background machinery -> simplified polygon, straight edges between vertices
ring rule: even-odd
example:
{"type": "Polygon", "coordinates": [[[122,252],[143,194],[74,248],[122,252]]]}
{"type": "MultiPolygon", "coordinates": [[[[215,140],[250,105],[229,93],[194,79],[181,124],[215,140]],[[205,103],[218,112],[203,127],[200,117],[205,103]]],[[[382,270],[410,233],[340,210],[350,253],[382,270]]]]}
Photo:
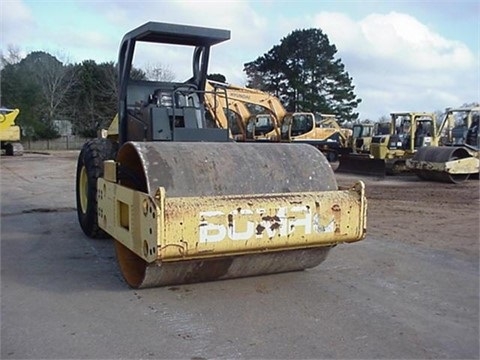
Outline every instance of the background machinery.
{"type": "Polygon", "coordinates": [[[372,136],[369,148],[369,152],[353,152],[341,155],[339,166],[336,171],[338,172],[353,173],[380,177],[407,172],[406,160],[412,157],[419,147],[423,146],[438,145],[438,139],[436,136],[436,125],[435,114],[422,112],[395,112],[390,114],[391,117],[388,134],[377,134],[372,136]]]}
{"type": "Polygon", "coordinates": [[[280,141],[280,132],[281,122],[287,113],[283,107],[279,99],[268,93],[255,89],[247,88],[225,83],[216,82],[208,80],[207,85],[207,90],[221,98],[220,100],[229,105],[229,108],[238,114],[243,123],[243,137],[245,141],[280,141]],[[247,107],[250,106],[256,108],[257,112],[254,114],[247,107]]]}
{"type": "Polygon", "coordinates": [[[21,136],[21,131],[19,126],[15,124],[15,120],[20,113],[20,109],[14,109],[0,108],[0,141],[2,154],[12,156],[12,155],[16,156],[23,155],[23,146],[20,142],[21,136]]]}
{"type": "Polygon", "coordinates": [[[352,127],[352,133],[348,141],[349,153],[358,154],[370,154],[370,146],[374,135],[384,135],[390,133],[390,123],[382,123],[376,122],[374,123],[368,123],[354,124],[352,127]]]}
{"type": "Polygon", "coordinates": [[[322,151],[330,162],[337,161],[339,153],[345,150],[351,133],[351,129],[344,129],[339,126],[334,115],[326,114],[315,114],[307,112],[288,113],[278,98],[266,92],[254,89],[227,84],[209,81],[207,88],[211,87],[217,91],[219,95],[227,98],[230,105],[242,103],[246,106],[252,106],[262,109],[254,115],[243,116],[245,140],[264,141],[276,141],[306,143],[313,146],[322,151]]]}
{"type": "Polygon", "coordinates": [[[286,116],[282,124],[282,140],[300,143],[305,143],[313,146],[322,151],[327,158],[329,162],[336,162],[341,154],[349,151],[349,142],[352,135],[352,129],[341,128],[336,120],[336,116],[332,114],[310,113],[293,113],[286,116]]]}
{"type": "Polygon", "coordinates": [[[479,174],[480,153],[479,148],[480,141],[478,129],[480,120],[480,107],[469,107],[465,108],[447,108],[436,136],[439,146],[431,147],[421,147],[415,154],[413,158],[407,160],[406,165],[409,170],[416,173],[421,179],[457,183],[461,183],[471,178],[478,178],[479,174]]]}
{"type": "Polygon", "coordinates": [[[480,134],[478,130],[480,118],[480,107],[476,106],[474,107],[450,108],[446,109],[440,126],[439,128],[440,144],[446,146],[467,145],[478,148],[479,144],[479,138],[480,134]]]}
{"type": "Polygon", "coordinates": [[[239,101],[228,96],[229,91],[227,85],[209,80],[207,80],[204,98],[206,107],[208,111],[208,116],[210,116],[217,127],[230,130],[231,138],[236,141],[246,141],[254,138],[254,134],[246,129],[253,115],[243,101],[239,101]]]}
{"type": "Polygon", "coordinates": [[[211,46],[229,39],[231,33],[226,30],[172,24],[149,22],[127,33],[121,42],[118,65],[119,73],[118,136],[91,140],[84,145],[78,157],[76,184],[77,213],[81,228],[87,236],[94,238],[113,237],[120,270],[126,282],[133,288],[160,286],[307,269],[319,265],[334,245],[362,240],[366,230],[366,202],[364,186],[361,181],[348,188],[339,189],[331,167],[321,153],[309,145],[273,143],[263,144],[236,142],[231,140],[227,129],[208,127],[205,112],[206,77],[211,46]],[[129,78],[135,47],[138,41],[188,46],[193,50],[193,75],[184,82],[137,81],[129,78]]]}

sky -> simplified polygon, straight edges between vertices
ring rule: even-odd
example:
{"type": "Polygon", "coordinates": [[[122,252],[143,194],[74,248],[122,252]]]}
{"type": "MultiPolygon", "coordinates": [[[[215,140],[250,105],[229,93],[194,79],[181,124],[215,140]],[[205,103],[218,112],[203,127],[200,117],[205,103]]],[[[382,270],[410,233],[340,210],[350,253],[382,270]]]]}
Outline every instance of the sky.
{"type": "MultiPolygon", "coordinates": [[[[226,29],[231,31],[231,40],[212,47],[209,73],[222,73],[229,83],[242,86],[246,85],[246,76],[243,70],[244,64],[256,60],[294,31],[313,28],[321,29],[338,50],[335,58],[341,60],[353,81],[355,95],[363,100],[357,109],[360,119],[376,120],[395,111],[415,111],[438,112],[447,108],[480,102],[480,0],[405,0],[401,1],[345,0],[328,1],[286,0],[244,0],[134,1],[2,0],[0,4],[0,41],[2,54],[7,54],[9,48],[18,48],[23,56],[33,51],[46,51],[66,63],[77,63],[91,59],[98,63],[117,60],[119,44],[124,34],[148,21],[164,22],[226,29]]],[[[191,72],[191,57],[170,53],[160,53],[152,51],[143,64],[164,66],[179,78],[191,72]]]]}

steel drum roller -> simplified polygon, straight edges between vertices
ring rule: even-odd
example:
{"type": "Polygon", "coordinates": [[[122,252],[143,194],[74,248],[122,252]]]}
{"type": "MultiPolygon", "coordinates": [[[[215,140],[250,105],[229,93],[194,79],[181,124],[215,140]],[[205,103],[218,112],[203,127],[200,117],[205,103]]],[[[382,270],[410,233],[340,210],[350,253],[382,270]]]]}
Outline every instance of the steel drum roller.
{"type": "MultiPolygon", "coordinates": [[[[470,157],[468,151],[463,148],[457,147],[420,147],[412,159],[416,161],[438,163],[445,163],[449,161],[470,157]]],[[[416,171],[417,175],[424,180],[430,180],[444,182],[459,183],[468,180],[470,174],[450,174],[446,172],[432,171],[423,169],[416,171]]]]}
{"type": "MultiPolygon", "coordinates": [[[[164,187],[168,196],[178,197],[222,195],[265,194],[316,191],[333,191],[338,189],[332,168],[323,155],[314,147],[304,144],[268,144],[160,142],[128,142],[121,147],[116,160],[120,165],[120,184],[153,195],[159,186],[164,187]]],[[[147,263],[119,242],[115,241],[118,261],[125,279],[130,286],[137,288],[178,284],[306,269],[316,266],[324,260],[331,246],[318,248],[290,250],[256,254],[223,257],[216,259],[147,263]]]]}
{"type": "Polygon", "coordinates": [[[117,160],[121,165],[121,170],[131,177],[121,181],[129,186],[152,195],[159,186],[165,187],[168,196],[175,197],[250,194],[263,194],[293,192],[337,190],[337,183],[330,165],[323,155],[314,147],[304,144],[276,144],[183,142],[128,142],[119,151],[117,160]]]}

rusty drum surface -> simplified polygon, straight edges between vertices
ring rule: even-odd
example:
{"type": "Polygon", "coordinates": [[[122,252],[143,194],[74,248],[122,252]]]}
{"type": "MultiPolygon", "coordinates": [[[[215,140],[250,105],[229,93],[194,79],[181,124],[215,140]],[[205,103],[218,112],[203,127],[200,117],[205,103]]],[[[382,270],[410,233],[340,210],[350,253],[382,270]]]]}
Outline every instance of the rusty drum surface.
{"type": "MultiPolygon", "coordinates": [[[[428,146],[419,148],[412,159],[420,162],[445,163],[454,160],[470,157],[470,154],[464,148],[458,147],[449,147],[445,146],[441,147],[430,147],[428,146]]],[[[430,171],[426,169],[421,169],[416,171],[417,175],[424,180],[430,180],[442,182],[459,183],[465,181],[469,178],[469,174],[450,174],[445,171],[436,171],[434,170],[430,171]]]]}
{"type": "MultiPolygon", "coordinates": [[[[122,185],[153,195],[159,187],[164,187],[167,197],[191,197],[196,196],[266,194],[315,191],[334,191],[338,189],[332,168],[321,152],[307,144],[268,144],[161,142],[130,142],[123,145],[119,151],[117,158],[119,165],[119,178],[122,185]]],[[[332,246],[230,256],[208,259],[167,262],[159,261],[148,263],[133,253],[118,241],[115,241],[118,261],[125,279],[129,285],[135,288],[150,287],[257,275],[300,270],[316,266],[324,260],[332,246]]]]}
{"type": "Polygon", "coordinates": [[[129,177],[127,183],[138,190],[151,194],[160,186],[164,187],[168,196],[177,197],[221,195],[258,194],[312,191],[337,190],[337,183],[330,165],[323,155],[315,148],[306,144],[265,144],[186,142],[131,142],[124,145],[119,151],[117,160],[129,177]]]}

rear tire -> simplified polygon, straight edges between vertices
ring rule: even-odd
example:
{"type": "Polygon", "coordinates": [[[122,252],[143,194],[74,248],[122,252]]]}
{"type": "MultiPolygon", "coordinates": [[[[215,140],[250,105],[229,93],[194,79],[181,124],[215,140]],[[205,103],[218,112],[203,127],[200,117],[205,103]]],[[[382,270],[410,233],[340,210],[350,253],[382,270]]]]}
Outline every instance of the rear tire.
{"type": "Polygon", "coordinates": [[[5,154],[8,156],[23,155],[23,148],[21,145],[21,144],[16,143],[12,143],[8,142],[10,143],[6,143],[4,147],[5,151],[5,154]]]}
{"type": "Polygon", "coordinates": [[[338,153],[335,151],[328,151],[326,155],[327,161],[331,163],[336,162],[337,162],[339,157],[338,158],[338,153]]]}
{"type": "Polygon", "coordinates": [[[84,144],[78,158],[76,176],[76,200],[78,220],[83,231],[89,238],[107,238],[110,236],[102,230],[98,225],[97,214],[97,179],[103,176],[104,171],[103,164],[104,160],[115,160],[118,148],[118,144],[107,139],[93,139],[84,144]]]}

